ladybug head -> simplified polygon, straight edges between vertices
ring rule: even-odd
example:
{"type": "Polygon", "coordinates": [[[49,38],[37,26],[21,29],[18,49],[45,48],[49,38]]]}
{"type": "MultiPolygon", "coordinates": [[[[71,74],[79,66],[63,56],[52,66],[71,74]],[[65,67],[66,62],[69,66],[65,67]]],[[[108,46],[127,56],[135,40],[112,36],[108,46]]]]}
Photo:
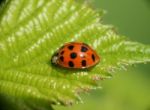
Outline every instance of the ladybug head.
{"type": "Polygon", "coordinates": [[[52,56],[51,61],[52,64],[57,64],[58,60],[58,52],[57,52],[52,56]]]}

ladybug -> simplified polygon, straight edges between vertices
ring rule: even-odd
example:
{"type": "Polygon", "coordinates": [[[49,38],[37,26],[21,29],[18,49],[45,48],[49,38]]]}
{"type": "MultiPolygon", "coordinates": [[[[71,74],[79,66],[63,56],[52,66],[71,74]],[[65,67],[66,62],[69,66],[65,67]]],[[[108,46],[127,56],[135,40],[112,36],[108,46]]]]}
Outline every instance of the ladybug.
{"type": "Polygon", "coordinates": [[[61,67],[70,68],[79,69],[83,69],[92,67],[97,64],[100,60],[99,56],[98,55],[91,47],[84,43],[78,42],[70,42],[65,44],[61,47],[60,48],[57,52],[56,51],[52,57],[51,62],[51,63],[55,65],[57,65],[61,67]]]}

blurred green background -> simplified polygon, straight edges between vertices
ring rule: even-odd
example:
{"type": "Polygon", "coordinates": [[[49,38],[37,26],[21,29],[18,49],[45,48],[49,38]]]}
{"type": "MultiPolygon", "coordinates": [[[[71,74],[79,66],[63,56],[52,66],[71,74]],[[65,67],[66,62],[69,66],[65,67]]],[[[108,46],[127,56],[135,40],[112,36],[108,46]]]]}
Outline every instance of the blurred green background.
{"type": "MultiPolygon", "coordinates": [[[[122,71],[118,73],[115,74],[112,79],[104,81],[101,84],[103,88],[104,89],[93,91],[89,94],[83,94],[82,97],[84,104],[80,104],[74,105],[70,107],[55,106],[53,107],[57,110],[150,110],[150,64],[140,64],[127,69],[129,70],[127,71],[122,71]]],[[[101,8],[106,10],[107,14],[104,16],[103,21],[106,24],[110,24],[114,25],[117,29],[118,33],[124,35],[128,36],[130,40],[137,41],[147,44],[150,44],[150,0],[93,0],[94,1],[93,3],[96,8],[101,8]]]]}

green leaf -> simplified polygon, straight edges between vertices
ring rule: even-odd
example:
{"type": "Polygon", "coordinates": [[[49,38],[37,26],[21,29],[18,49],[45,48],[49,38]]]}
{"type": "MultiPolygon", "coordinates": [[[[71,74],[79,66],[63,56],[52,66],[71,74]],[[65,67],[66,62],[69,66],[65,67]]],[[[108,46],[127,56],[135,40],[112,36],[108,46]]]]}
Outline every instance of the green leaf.
{"type": "Polygon", "coordinates": [[[5,99],[11,103],[15,103],[16,109],[20,109],[24,105],[25,109],[35,109],[40,108],[45,110],[53,104],[69,105],[75,102],[77,103],[81,101],[79,94],[82,92],[86,92],[92,89],[101,88],[97,81],[104,79],[111,78],[112,74],[118,70],[126,69],[126,66],[138,63],[145,63],[150,61],[150,45],[144,45],[140,43],[128,41],[126,37],[117,35],[114,30],[112,26],[101,24],[101,18],[104,12],[105,11],[96,11],[84,4],[77,3],[73,0],[9,0],[1,5],[0,12],[0,93],[5,99]],[[50,62],[51,57],[56,50],[65,43],[72,41],[77,41],[84,42],[88,44],[96,50],[99,55],[101,59],[100,63],[91,69],[81,70],[75,70],[65,69],[53,66],[50,62]]]}

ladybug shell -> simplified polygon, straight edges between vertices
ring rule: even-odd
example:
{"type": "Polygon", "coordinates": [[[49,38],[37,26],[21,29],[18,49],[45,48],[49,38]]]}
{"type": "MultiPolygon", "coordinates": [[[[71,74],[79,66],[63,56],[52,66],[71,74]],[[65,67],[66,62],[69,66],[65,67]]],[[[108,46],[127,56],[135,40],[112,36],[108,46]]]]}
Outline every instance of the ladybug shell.
{"type": "Polygon", "coordinates": [[[82,69],[91,67],[95,65],[99,62],[100,59],[96,52],[89,46],[87,44],[78,42],[70,42],[72,43],[67,43],[64,45],[52,56],[52,60],[51,60],[53,64],[59,65],[59,66],[67,68],[71,68],[82,69]]]}

